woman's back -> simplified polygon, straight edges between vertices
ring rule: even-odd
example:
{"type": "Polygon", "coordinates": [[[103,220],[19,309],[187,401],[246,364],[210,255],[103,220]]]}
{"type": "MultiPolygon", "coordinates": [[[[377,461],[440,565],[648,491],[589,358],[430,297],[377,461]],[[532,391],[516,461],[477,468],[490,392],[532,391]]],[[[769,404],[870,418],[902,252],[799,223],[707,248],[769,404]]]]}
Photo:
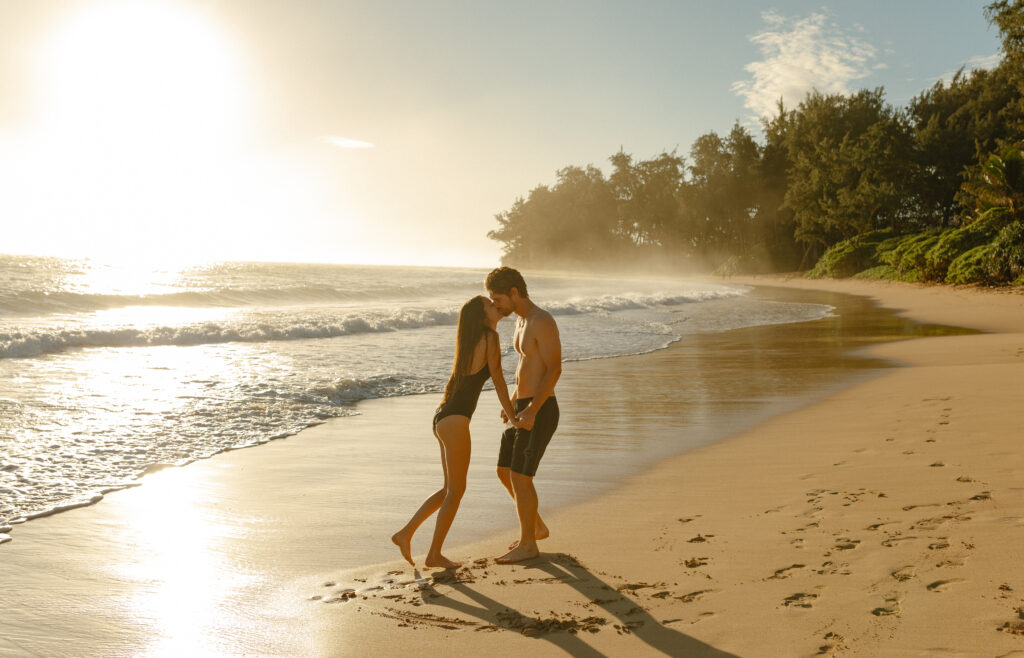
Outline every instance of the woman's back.
{"type": "Polygon", "coordinates": [[[484,335],[475,348],[469,373],[464,373],[455,389],[439,408],[434,420],[435,424],[442,418],[452,415],[459,415],[471,418],[476,408],[483,385],[490,377],[487,355],[487,348],[488,336],[484,335]]]}

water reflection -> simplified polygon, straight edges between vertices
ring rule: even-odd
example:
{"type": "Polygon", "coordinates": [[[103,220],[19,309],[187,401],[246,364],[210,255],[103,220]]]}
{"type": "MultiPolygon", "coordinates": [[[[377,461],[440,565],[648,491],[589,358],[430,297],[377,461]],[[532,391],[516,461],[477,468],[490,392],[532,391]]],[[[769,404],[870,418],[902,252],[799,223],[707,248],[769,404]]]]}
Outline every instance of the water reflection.
{"type": "Polygon", "coordinates": [[[861,348],[884,342],[916,337],[976,333],[971,330],[919,323],[878,308],[867,298],[831,293],[759,288],[749,296],[754,300],[801,301],[835,306],[833,316],[809,322],[752,327],[725,332],[687,335],[673,348],[657,354],[594,362],[577,378],[568,366],[559,385],[564,421],[545,458],[545,478],[559,481],[548,489],[557,502],[570,502],[606,486],[660,458],[728,436],[756,424],[767,417],[823,397],[854,381],[899,364],[862,355],[861,348]]]}

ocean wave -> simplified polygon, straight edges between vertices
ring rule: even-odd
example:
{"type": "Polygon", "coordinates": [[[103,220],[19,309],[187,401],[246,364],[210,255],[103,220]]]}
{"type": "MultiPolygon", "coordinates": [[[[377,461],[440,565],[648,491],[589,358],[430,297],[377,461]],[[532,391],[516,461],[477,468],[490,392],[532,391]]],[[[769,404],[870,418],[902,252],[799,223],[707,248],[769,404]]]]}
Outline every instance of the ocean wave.
{"type": "MultiPolygon", "coordinates": [[[[238,342],[250,343],[331,338],[357,334],[396,331],[453,325],[457,322],[458,312],[454,306],[436,309],[406,309],[394,312],[364,311],[341,317],[322,314],[298,314],[290,317],[278,315],[167,326],[70,327],[66,325],[0,332],[0,358],[26,358],[84,348],[114,348],[168,346],[189,346],[238,342]]],[[[578,315],[677,305],[743,295],[746,290],[733,288],[695,290],[679,295],[613,295],[556,302],[544,305],[555,315],[578,315]]]]}
{"type": "Polygon", "coordinates": [[[136,306],[150,307],[233,308],[269,307],[349,303],[369,300],[416,296],[419,292],[404,286],[398,286],[371,290],[333,287],[329,285],[286,285],[273,287],[233,288],[198,290],[181,290],[173,292],[148,294],[94,294],[69,291],[27,291],[0,293],[0,314],[17,315],[35,315],[84,313],[136,306]]]}
{"type": "Polygon", "coordinates": [[[554,315],[572,315],[590,313],[643,309],[660,306],[673,306],[743,296],[749,291],[745,288],[733,287],[729,288],[697,289],[681,294],[643,294],[609,295],[595,298],[575,299],[552,303],[544,307],[554,315]]]}
{"type": "Polygon", "coordinates": [[[369,377],[349,378],[339,378],[328,384],[312,388],[311,401],[318,402],[324,401],[333,406],[349,405],[362,400],[437,392],[442,389],[436,380],[418,381],[393,375],[382,375],[369,377]]]}
{"type": "Polygon", "coordinates": [[[458,314],[452,310],[424,311],[405,311],[389,315],[354,315],[335,320],[323,318],[310,317],[281,320],[210,322],[177,326],[94,328],[52,328],[0,333],[0,358],[24,358],[82,348],[113,347],[189,346],[235,342],[248,343],[329,338],[365,333],[393,331],[454,324],[458,314]]]}

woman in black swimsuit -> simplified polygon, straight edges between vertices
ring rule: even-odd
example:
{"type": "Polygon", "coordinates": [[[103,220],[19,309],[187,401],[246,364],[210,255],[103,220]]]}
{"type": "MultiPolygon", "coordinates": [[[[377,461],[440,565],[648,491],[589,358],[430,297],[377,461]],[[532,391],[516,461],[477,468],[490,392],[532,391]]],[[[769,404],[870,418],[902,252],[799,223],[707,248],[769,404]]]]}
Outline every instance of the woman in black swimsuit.
{"type": "Polygon", "coordinates": [[[476,296],[464,304],[459,315],[455,356],[451,376],[446,386],[442,401],[433,419],[433,431],[440,444],[445,486],[426,499],[407,524],[391,538],[400,549],[403,556],[412,565],[410,541],[417,528],[434,512],[438,512],[433,539],[424,564],[429,567],[456,568],[461,565],[441,555],[441,547],[454,518],[465,490],[471,450],[469,424],[483,385],[488,378],[492,380],[500,402],[509,418],[515,417],[502,371],[499,341],[495,328],[502,315],[487,297],[476,296]]]}

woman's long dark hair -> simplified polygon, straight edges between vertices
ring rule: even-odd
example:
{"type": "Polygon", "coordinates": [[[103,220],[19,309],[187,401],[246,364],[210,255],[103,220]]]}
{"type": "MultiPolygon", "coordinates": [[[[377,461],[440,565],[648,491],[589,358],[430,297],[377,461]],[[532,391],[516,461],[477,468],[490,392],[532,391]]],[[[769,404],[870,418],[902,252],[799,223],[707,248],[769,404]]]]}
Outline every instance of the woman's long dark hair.
{"type": "Polygon", "coordinates": [[[462,307],[459,314],[455,354],[451,375],[445,388],[441,405],[445,404],[458,388],[464,376],[469,375],[476,346],[484,335],[493,331],[484,324],[485,317],[484,296],[476,296],[467,301],[462,307]]]}

